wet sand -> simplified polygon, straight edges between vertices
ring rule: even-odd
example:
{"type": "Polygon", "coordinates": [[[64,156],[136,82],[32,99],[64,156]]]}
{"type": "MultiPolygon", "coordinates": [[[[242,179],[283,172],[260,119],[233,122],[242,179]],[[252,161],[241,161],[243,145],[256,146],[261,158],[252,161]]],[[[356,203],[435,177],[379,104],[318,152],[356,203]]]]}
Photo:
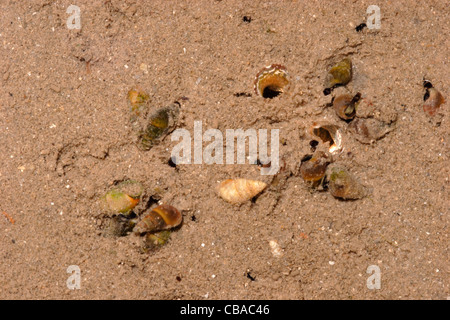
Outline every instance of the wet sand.
{"type": "Polygon", "coordinates": [[[423,113],[423,78],[430,80],[445,98],[450,96],[448,89],[449,12],[443,1],[379,1],[382,28],[354,30],[370,16],[365,12],[372,1],[337,1],[331,2],[267,1],[117,1],[63,1],[4,2],[0,4],[0,134],[0,194],[0,259],[0,299],[446,299],[450,295],[448,262],[449,146],[448,101],[434,118],[423,113]],[[130,116],[127,92],[137,86],[148,92],[152,109],[180,101],[180,116],[176,126],[193,133],[194,121],[202,121],[203,133],[208,129],[280,129],[280,156],[286,166],[278,176],[261,176],[258,165],[185,164],[174,167],[168,163],[174,143],[169,136],[148,151],[138,150],[130,116]],[[183,215],[183,225],[171,233],[171,240],[157,252],[143,253],[139,237],[132,234],[122,237],[108,236],[104,231],[105,219],[97,202],[116,182],[135,179],[144,185],[146,200],[140,208],[165,203],[175,206],[183,215]],[[366,198],[350,201],[337,200],[328,191],[312,190],[297,173],[300,160],[311,152],[310,125],[320,121],[338,125],[343,131],[343,149],[332,161],[346,166],[371,192],[366,198]],[[373,144],[360,143],[328,104],[338,93],[360,94],[367,102],[357,115],[392,123],[395,128],[373,144]],[[231,178],[264,179],[270,186],[255,199],[239,205],[228,204],[215,192],[218,182],[231,178]],[[255,95],[252,81],[261,68],[273,64],[285,65],[290,77],[289,90],[270,100],[255,95]],[[345,57],[353,61],[353,81],[325,97],[323,93],[328,68],[345,57]],[[68,30],[66,8],[73,3],[81,9],[81,29],[68,30]],[[81,272],[80,290],[67,289],[67,267],[77,265],[81,272]],[[381,289],[367,288],[368,268],[375,265],[381,270],[381,289]],[[274,242],[280,245],[276,254],[271,251],[274,242]]]}

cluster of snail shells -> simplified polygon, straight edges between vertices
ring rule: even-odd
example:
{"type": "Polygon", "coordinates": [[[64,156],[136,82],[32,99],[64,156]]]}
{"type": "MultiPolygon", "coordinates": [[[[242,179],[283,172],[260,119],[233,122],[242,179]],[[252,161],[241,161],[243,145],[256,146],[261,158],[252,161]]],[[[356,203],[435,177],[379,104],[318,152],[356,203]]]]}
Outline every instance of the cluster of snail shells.
{"type": "Polygon", "coordinates": [[[147,210],[140,214],[141,219],[136,215],[135,210],[141,199],[143,190],[142,185],[138,182],[130,180],[120,183],[107,192],[104,196],[100,198],[100,207],[102,212],[106,214],[107,219],[106,235],[120,236],[124,236],[132,232],[144,238],[144,244],[147,249],[155,249],[165,244],[169,239],[171,234],[170,230],[178,226],[182,223],[182,215],[175,207],[165,204],[160,205],[150,210],[147,210]]]}
{"type": "MultiPolygon", "coordinates": [[[[319,186],[323,187],[326,184],[329,191],[334,197],[345,200],[358,199],[366,195],[365,188],[344,166],[333,164],[334,159],[333,155],[339,155],[343,150],[343,129],[338,125],[323,121],[313,122],[307,133],[316,140],[327,146],[325,150],[316,150],[313,155],[310,155],[303,158],[300,164],[299,172],[303,180],[315,188],[319,186]]],[[[358,93],[356,95],[342,94],[337,96],[332,99],[332,106],[338,117],[347,122],[355,121],[356,110],[362,94],[358,93]]],[[[346,58],[336,64],[330,69],[326,79],[325,87],[331,92],[334,88],[348,84],[352,78],[352,64],[350,59],[346,58]]]]}
{"type": "Polygon", "coordinates": [[[368,194],[367,189],[343,164],[333,163],[333,159],[326,153],[322,151],[316,151],[313,156],[303,159],[300,166],[300,174],[304,181],[314,188],[321,186],[321,188],[326,181],[327,188],[332,196],[344,200],[354,200],[362,198],[368,194]]]}

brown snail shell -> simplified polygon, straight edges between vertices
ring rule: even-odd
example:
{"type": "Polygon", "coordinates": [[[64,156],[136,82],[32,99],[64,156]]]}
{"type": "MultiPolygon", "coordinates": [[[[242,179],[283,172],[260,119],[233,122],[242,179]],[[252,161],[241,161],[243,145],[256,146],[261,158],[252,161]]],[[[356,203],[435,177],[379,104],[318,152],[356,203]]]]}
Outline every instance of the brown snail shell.
{"type": "Polygon", "coordinates": [[[325,87],[330,89],[335,87],[339,85],[346,85],[351,81],[352,77],[352,63],[349,58],[345,58],[336,64],[330,69],[326,78],[325,87]]]}
{"type": "Polygon", "coordinates": [[[445,101],[442,95],[438,90],[433,87],[429,88],[427,88],[426,93],[424,97],[425,102],[423,106],[423,108],[424,112],[430,116],[434,116],[436,114],[440,107],[445,101]]]}
{"type": "Polygon", "coordinates": [[[344,94],[336,97],[333,101],[333,108],[336,112],[336,113],[341,119],[346,120],[350,120],[354,118],[356,114],[356,108],[359,100],[360,100],[361,95],[362,94],[358,93],[354,96],[352,96],[348,94],[344,94]]]}
{"type": "Polygon", "coordinates": [[[169,205],[160,205],[151,210],[134,228],[134,232],[138,234],[149,233],[170,229],[175,227],[179,225],[182,221],[182,216],[180,212],[174,207],[169,205]]]}
{"type": "Polygon", "coordinates": [[[393,125],[390,125],[382,121],[372,118],[355,118],[350,124],[348,128],[354,135],[356,139],[360,142],[365,144],[369,144],[384,137],[386,134],[394,129],[393,125]]]}
{"type": "Polygon", "coordinates": [[[321,151],[317,151],[311,158],[307,158],[302,161],[300,167],[300,173],[302,177],[305,181],[314,183],[320,181],[324,178],[326,171],[327,167],[331,162],[325,153],[321,151]]]}
{"type": "Polygon", "coordinates": [[[330,142],[329,153],[336,153],[341,150],[343,146],[341,129],[338,126],[326,123],[313,123],[313,124],[310,130],[311,134],[321,139],[323,143],[330,142]]]}
{"type": "Polygon", "coordinates": [[[236,204],[242,203],[251,199],[257,195],[264,190],[268,186],[265,182],[253,180],[243,179],[227,179],[219,184],[218,191],[220,196],[226,201],[231,203],[236,204]]]}
{"type": "Polygon", "coordinates": [[[364,198],[367,194],[367,188],[360,183],[345,167],[341,166],[330,166],[327,172],[328,187],[330,192],[334,197],[339,198],[345,200],[354,200],[364,198]]]}
{"type": "Polygon", "coordinates": [[[284,88],[289,84],[287,69],[283,66],[278,64],[273,64],[264,68],[256,75],[254,83],[254,87],[256,94],[262,97],[267,98],[271,98],[275,97],[284,92],[284,88]]]}

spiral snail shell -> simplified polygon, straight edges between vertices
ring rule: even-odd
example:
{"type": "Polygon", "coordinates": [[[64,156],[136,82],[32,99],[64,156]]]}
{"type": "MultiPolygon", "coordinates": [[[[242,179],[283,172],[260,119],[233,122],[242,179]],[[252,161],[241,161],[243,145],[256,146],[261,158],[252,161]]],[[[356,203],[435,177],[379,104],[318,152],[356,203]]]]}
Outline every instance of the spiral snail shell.
{"type": "Polygon", "coordinates": [[[169,205],[160,205],[151,210],[140,222],[136,224],[134,228],[134,232],[138,234],[149,233],[170,229],[175,227],[179,225],[182,221],[182,216],[180,212],[174,207],[169,205]]]}
{"type": "Polygon", "coordinates": [[[345,58],[339,62],[332,67],[330,69],[327,76],[326,81],[326,87],[331,88],[337,85],[346,85],[351,81],[352,77],[352,63],[349,58],[345,58]]]}
{"type": "Polygon", "coordinates": [[[242,203],[251,199],[257,195],[264,190],[268,185],[264,182],[255,180],[241,179],[227,179],[219,184],[218,191],[220,196],[226,201],[234,204],[238,204],[242,203]]]}
{"type": "Polygon", "coordinates": [[[180,103],[174,103],[167,107],[162,108],[151,114],[148,121],[143,129],[141,129],[138,135],[138,147],[143,150],[148,150],[158,143],[174,129],[178,116],[180,103]]]}
{"type": "Polygon", "coordinates": [[[254,87],[256,94],[262,97],[267,98],[273,98],[284,92],[284,88],[289,84],[287,69],[283,66],[278,64],[273,64],[266,67],[259,71],[255,78],[254,87]]]}
{"type": "Polygon", "coordinates": [[[130,211],[139,203],[139,199],[135,199],[124,193],[116,190],[111,190],[113,191],[108,192],[103,199],[105,208],[115,213],[126,213],[130,211]]]}
{"type": "Polygon", "coordinates": [[[308,182],[315,183],[322,180],[325,175],[327,167],[331,162],[325,153],[321,151],[317,151],[312,157],[310,156],[303,159],[300,166],[300,173],[303,179],[308,182]]]}
{"type": "Polygon", "coordinates": [[[351,81],[352,77],[352,63],[349,58],[345,58],[330,68],[325,80],[325,87],[324,94],[326,95],[330,94],[332,90],[338,86],[343,86],[347,84],[351,81]]]}
{"type": "Polygon", "coordinates": [[[139,182],[128,180],[120,183],[111,190],[106,193],[100,200],[101,206],[104,210],[111,214],[127,214],[131,212],[135,206],[139,203],[139,199],[142,193],[142,186],[139,182]]]}
{"type": "Polygon", "coordinates": [[[336,112],[336,113],[341,119],[346,120],[350,120],[354,118],[356,114],[356,108],[359,100],[360,100],[361,95],[362,94],[358,93],[354,96],[353,96],[346,94],[341,95],[336,97],[333,101],[333,108],[336,112]]]}

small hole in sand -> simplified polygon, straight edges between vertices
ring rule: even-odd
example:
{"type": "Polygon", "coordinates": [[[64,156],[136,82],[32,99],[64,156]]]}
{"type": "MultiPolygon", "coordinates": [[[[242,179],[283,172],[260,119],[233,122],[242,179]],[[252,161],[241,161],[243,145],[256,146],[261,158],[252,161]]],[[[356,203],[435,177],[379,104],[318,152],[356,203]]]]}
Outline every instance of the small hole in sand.
{"type": "Polygon", "coordinates": [[[272,86],[267,86],[263,91],[263,97],[266,98],[272,99],[272,98],[276,97],[282,93],[282,91],[280,87],[272,86]]]}

